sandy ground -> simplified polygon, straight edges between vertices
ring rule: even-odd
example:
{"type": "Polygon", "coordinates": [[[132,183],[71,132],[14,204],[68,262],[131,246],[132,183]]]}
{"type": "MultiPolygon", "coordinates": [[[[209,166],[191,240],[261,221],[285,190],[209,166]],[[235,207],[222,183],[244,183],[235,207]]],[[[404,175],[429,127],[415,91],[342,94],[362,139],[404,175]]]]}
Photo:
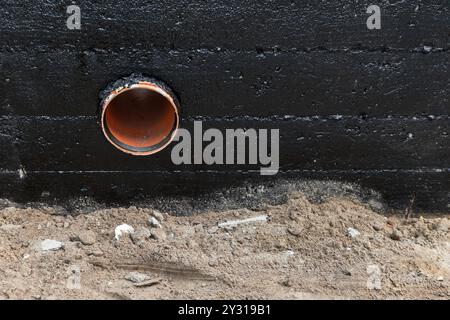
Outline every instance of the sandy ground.
{"type": "Polygon", "coordinates": [[[375,212],[365,203],[347,197],[330,197],[322,201],[311,201],[301,191],[290,191],[284,202],[276,205],[262,205],[258,209],[236,208],[229,210],[210,211],[191,216],[174,216],[167,212],[137,207],[108,209],[102,208],[78,215],[60,215],[57,208],[34,208],[7,206],[0,211],[0,299],[241,299],[245,298],[268,299],[366,299],[382,298],[403,299],[450,299],[450,221],[448,215],[405,218],[400,214],[394,215],[378,206],[380,212],[375,212]],[[231,226],[217,225],[227,221],[255,218],[268,221],[249,222],[231,226]],[[124,224],[133,227],[134,233],[121,235],[115,233],[116,227],[124,224]]]}

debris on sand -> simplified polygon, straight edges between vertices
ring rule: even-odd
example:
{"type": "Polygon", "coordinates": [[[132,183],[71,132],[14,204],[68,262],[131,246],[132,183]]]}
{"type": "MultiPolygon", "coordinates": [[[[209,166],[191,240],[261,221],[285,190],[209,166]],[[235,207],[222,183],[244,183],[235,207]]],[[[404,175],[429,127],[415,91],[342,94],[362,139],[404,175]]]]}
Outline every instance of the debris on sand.
{"type": "Polygon", "coordinates": [[[144,227],[138,227],[135,232],[131,234],[131,238],[134,244],[138,245],[143,243],[152,236],[150,230],[144,227]]]}
{"type": "Polygon", "coordinates": [[[145,274],[137,272],[131,272],[125,276],[125,279],[132,282],[136,284],[141,283],[150,279],[150,277],[145,274]]]}
{"type": "Polygon", "coordinates": [[[373,229],[378,232],[383,230],[383,224],[379,222],[375,222],[372,226],[373,229]]]}
{"type": "Polygon", "coordinates": [[[300,237],[302,233],[302,229],[301,229],[297,227],[289,227],[287,230],[287,232],[291,235],[296,237],[300,237]]]}
{"type": "Polygon", "coordinates": [[[122,236],[126,234],[130,234],[134,233],[134,228],[129,225],[125,224],[124,224],[117,226],[115,229],[115,237],[116,241],[119,241],[122,236]]]}
{"type": "Polygon", "coordinates": [[[47,251],[57,251],[63,248],[64,246],[65,245],[61,242],[56,240],[46,239],[39,243],[38,250],[46,252],[47,251]]]}
{"type": "MultiPolygon", "coordinates": [[[[47,299],[51,296],[60,299],[234,299],[238,298],[267,299],[448,299],[450,278],[449,262],[450,246],[449,240],[450,220],[447,212],[420,217],[420,213],[406,220],[402,211],[393,209],[380,214],[371,210],[366,202],[361,203],[353,198],[320,198],[314,193],[309,201],[302,193],[280,199],[280,203],[248,208],[226,202],[223,207],[187,207],[179,203],[161,206],[164,220],[156,218],[163,228],[153,228],[148,225],[149,218],[153,216],[151,204],[146,207],[116,208],[100,207],[91,213],[59,216],[34,208],[20,208],[0,210],[0,225],[22,225],[22,228],[6,227],[9,232],[0,229],[0,299],[47,299]],[[60,242],[64,245],[57,251],[42,252],[41,243],[45,238],[60,242]],[[96,234],[96,242],[91,246],[83,245],[79,239],[87,230],[96,234]],[[82,290],[67,290],[68,277],[73,285],[82,284],[82,290]],[[402,240],[394,242],[390,237],[394,230],[398,230],[402,240]],[[347,234],[349,226],[359,232],[359,236],[352,238],[347,234]],[[129,279],[124,278],[133,271],[142,274],[129,279]],[[236,227],[218,227],[219,222],[236,227]],[[114,231],[119,225],[117,237],[121,241],[116,241],[114,231]],[[181,215],[165,215],[178,210],[181,215]],[[69,273],[78,268],[80,273],[69,273]]],[[[60,243],[47,249],[61,247],[60,243]]]]}
{"type": "Polygon", "coordinates": [[[268,216],[266,215],[262,215],[242,220],[233,220],[220,223],[218,225],[219,228],[231,228],[235,227],[239,225],[252,223],[263,222],[267,222],[268,218],[268,216]]]}
{"type": "Polygon", "coordinates": [[[355,238],[360,235],[360,232],[359,231],[355,229],[350,227],[350,228],[347,229],[347,235],[352,238],[355,238]]]}
{"type": "Polygon", "coordinates": [[[164,215],[160,212],[156,210],[152,210],[152,211],[151,215],[157,219],[159,221],[164,221],[165,219],[164,215]]]}
{"type": "Polygon", "coordinates": [[[73,239],[74,241],[78,241],[82,243],[82,244],[86,246],[90,246],[96,243],[96,234],[92,231],[88,231],[90,230],[86,231],[80,231],[73,239]]]}
{"type": "Polygon", "coordinates": [[[390,238],[395,241],[400,241],[402,236],[402,234],[396,229],[390,234],[390,238]]]}
{"type": "Polygon", "coordinates": [[[167,234],[161,229],[157,228],[151,230],[151,237],[155,239],[156,240],[165,240],[167,238],[167,234]]]}
{"type": "Polygon", "coordinates": [[[161,281],[161,279],[157,278],[153,279],[152,279],[138,283],[135,283],[134,286],[137,287],[147,287],[156,285],[160,283],[161,281]]]}
{"type": "Polygon", "coordinates": [[[215,226],[212,227],[207,230],[207,232],[210,234],[215,234],[219,229],[219,227],[215,226]]]}
{"type": "Polygon", "coordinates": [[[150,226],[154,228],[162,228],[162,226],[158,220],[154,217],[150,217],[148,221],[149,226],[150,226]]]}

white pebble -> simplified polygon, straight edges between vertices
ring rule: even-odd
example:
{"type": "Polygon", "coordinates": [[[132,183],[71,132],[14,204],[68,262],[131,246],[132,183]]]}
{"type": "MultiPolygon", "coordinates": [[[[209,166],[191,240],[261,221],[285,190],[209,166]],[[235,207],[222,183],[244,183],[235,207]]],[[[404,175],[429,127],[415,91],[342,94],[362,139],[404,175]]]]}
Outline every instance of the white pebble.
{"type": "Polygon", "coordinates": [[[124,224],[117,226],[115,229],[115,238],[118,242],[120,238],[121,237],[125,234],[130,234],[134,233],[134,228],[129,225],[125,224],[124,224]]]}
{"type": "Polygon", "coordinates": [[[147,280],[149,280],[149,278],[147,275],[137,272],[132,272],[125,276],[125,279],[130,281],[134,283],[141,283],[147,280]]]}
{"type": "Polygon", "coordinates": [[[152,214],[154,218],[155,216],[155,218],[160,221],[164,221],[165,220],[164,215],[160,212],[156,210],[152,210],[152,214]]]}
{"type": "Polygon", "coordinates": [[[152,218],[149,218],[148,222],[150,226],[157,228],[162,228],[161,224],[160,223],[155,217],[150,217],[152,218]]]}
{"type": "Polygon", "coordinates": [[[56,240],[46,239],[40,243],[39,248],[42,251],[56,251],[61,249],[65,245],[61,242],[56,240]]]}
{"type": "Polygon", "coordinates": [[[347,231],[347,235],[352,238],[355,238],[360,235],[360,232],[357,230],[353,228],[348,228],[347,231]]]}

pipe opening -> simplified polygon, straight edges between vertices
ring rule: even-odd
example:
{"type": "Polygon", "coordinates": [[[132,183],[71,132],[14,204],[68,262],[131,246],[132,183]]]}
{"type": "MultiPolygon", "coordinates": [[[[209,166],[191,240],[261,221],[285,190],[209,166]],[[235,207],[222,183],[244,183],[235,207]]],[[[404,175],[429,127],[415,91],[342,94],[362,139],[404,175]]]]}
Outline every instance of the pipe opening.
{"type": "Polygon", "coordinates": [[[103,131],[108,140],[116,147],[122,151],[135,155],[149,155],[160,151],[166,147],[172,140],[178,127],[178,112],[176,104],[171,95],[160,87],[150,83],[139,83],[112,93],[104,102],[102,114],[102,125],[103,131]]]}

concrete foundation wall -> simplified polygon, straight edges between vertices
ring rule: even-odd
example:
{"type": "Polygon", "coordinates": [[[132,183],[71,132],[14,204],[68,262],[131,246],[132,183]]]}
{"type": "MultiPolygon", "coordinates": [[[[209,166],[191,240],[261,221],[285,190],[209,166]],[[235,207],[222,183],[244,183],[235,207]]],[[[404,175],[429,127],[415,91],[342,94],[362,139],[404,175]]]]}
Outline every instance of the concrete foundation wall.
{"type": "Polygon", "coordinates": [[[43,191],[59,198],[86,195],[103,200],[140,195],[203,192],[250,178],[262,181],[278,177],[261,178],[256,166],[212,166],[200,165],[174,166],[170,160],[170,147],[157,155],[137,158],[121,153],[104,140],[98,121],[99,94],[109,83],[133,73],[141,73],[163,80],[175,91],[182,105],[181,127],[190,129],[194,120],[203,120],[205,128],[280,128],[280,178],[311,178],[355,181],[384,193],[391,204],[403,207],[413,192],[417,193],[417,206],[428,209],[444,209],[450,201],[449,78],[450,10],[449,1],[322,1],[134,1],[78,1],[81,11],[82,30],[69,30],[66,25],[68,1],[22,1],[4,0],[0,9],[0,159],[0,195],[22,201],[39,200],[43,191]],[[368,30],[366,9],[371,3],[381,6],[382,26],[381,30],[368,30]]]}

